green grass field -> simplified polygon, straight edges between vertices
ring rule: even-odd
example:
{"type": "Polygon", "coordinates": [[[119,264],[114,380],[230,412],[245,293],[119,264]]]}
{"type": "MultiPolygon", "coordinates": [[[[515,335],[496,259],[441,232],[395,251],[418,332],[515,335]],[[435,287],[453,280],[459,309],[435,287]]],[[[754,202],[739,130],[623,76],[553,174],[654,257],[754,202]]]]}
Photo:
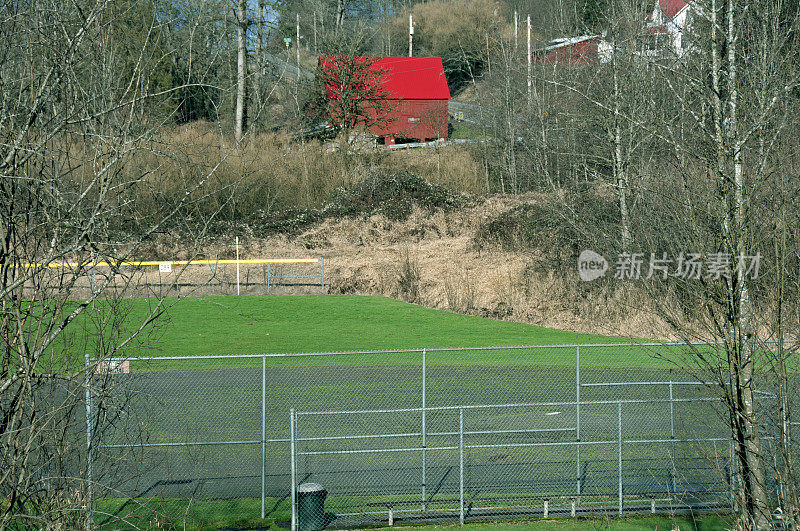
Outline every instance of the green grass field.
{"type": "MultiPolygon", "coordinates": [[[[318,352],[352,350],[433,347],[609,342],[610,338],[597,335],[586,335],[429,309],[387,298],[344,295],[209,297],[194,299],[169,300],[168,321],[158,344],[153,345],[153,354],[181,355],[192,352],[198,354],[245,354],[267,352],[318,352]]],[[[141,310],[131,312],[134,319],[141,310]]],[[[134,304],[143,304],[138,299],[134,304]]]]}
{"type": "MultiPolygon", "coordinates": [[[[431,309],[386,298],[348,295],[307,295],[303,296],[222,296],[195,298],[166,299],[166,312],[139,341],[123,354],[132,357],[322,352],[419,348],[531,345],[552,345],[596,343],[608,344],[630,341],[626,338],[576,333],[431,309]]],[[[533,365],[572,366],[575,361],[573,349],[552,349],[539,351],[497,351],[489,355],[481,351],[451,352],[431,355],[428,362],[479,365],[533,365]]],[[[588,365],[615,367],[663,367],[666,363],[651,349],[638,349],[634,355],[622,355],[612,349],[588,349],[581,360],[588,365]]],[[[352,364],[374,364],[389,365],[404,362],[404,355],[382,355],[344,356],[333,362],[331,357],[303,360],[303,365],[352,364]]],[[[156,301],[149,298],[120,301],[127,318],[116,329],[131,329],[145,317],[156,301]]],[[[90,313],[83,317],[83,326],[89,336],[91,325],[99,319],[90,313]]],[[[94,313],[105,311],[99,303],[94,313]]],[[[242,364],[249,365],[253,361],[241,360],[242,364]]],[[[277,359],[270,364],[282,364],[277,359]]]]}

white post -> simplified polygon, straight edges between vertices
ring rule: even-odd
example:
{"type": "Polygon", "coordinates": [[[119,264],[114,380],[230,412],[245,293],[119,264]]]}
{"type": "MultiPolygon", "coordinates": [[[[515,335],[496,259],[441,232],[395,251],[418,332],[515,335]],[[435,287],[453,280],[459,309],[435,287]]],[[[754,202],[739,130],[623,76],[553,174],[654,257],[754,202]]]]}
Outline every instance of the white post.
{"type": "Polygon", "coordinates": [[[515,51],[518,47],[518,13],[515,9],[514,14],[514,45],[515,51]]]}
{"type": "Polygon", "coordinates": [[[409,57],[413,57],[413,35],[414,31],[413,22],[413,16],[409,14],[409,57]]]}
{"type": "Polygon", "coordinates": [[[237,296],[240,295],[240,275],[239,252],[239,239],[237,235],[235,240],[236,256],[236,278],[237,292],[237,296]]]}

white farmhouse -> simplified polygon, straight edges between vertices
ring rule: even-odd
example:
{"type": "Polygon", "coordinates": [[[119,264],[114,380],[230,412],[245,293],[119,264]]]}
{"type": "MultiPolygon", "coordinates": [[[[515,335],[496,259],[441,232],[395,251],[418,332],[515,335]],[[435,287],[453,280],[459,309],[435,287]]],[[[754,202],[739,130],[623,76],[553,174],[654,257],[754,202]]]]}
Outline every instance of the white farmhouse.
{"type": "Polygon", "coordinates": [[[678,57],[683,56],[688,47],[684,37],[692,20],[692,13],[695,7],[683,0],[655,0],[654,9],[647,19],[647,25],[644,34],[654,36],[648,41],[652,44],[648,47],[653,53],[657,53],[664,40],[673,47],[674,51],[678,57]]]}

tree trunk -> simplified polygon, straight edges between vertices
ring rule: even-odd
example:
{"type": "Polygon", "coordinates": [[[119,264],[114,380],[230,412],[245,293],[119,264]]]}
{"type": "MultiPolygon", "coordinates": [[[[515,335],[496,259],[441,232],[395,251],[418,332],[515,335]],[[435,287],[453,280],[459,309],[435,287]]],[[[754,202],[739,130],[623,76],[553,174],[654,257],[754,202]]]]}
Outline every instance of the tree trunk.
{"type": "Polygon", "coordinates": [[[632,242],[627,200],[627,168],[623,151],[621,127],[620,104],[621,94],[619,84],[617,62],[616,58],[617,54],[615,49],[612,61],[614,89],[613,146],[614,146],[613,161],[613,170],[617,189],[620,213],[621,227],[621,243],[623,252],[630,249],[632,242]]]}
{"type": "Polygon", "coordinates": [[[337,0],[336,18],[335,23],[335,29],[337,33],[340,30],[343,24],[345,8],[346,5],[345,0],[337,0]]]}
{"type": "Polygon", "coordinates": [[[237,10],[237,28],[238,40],[237,47],[238,51],[237,64],[237,81],[236,104],[235,129],[235,138],[237,143],[241,141],[247,125],[247,97],[246,90],[247,68],[247,55],[246,38],[248,22],[247,19],[247,0],[239,0],[237,10]]]}
{"type": "Polygon", "coordinates": [[[256,62],[255,85],[256,107],[256,116],[259,116],[262,109],[263,102],[261,100],[263,88],[263,70],[264,64],[262,55],[263,53],[263,32],[265,5],[265,0],[258,0],[257,20],[256,21],[257,26],[256,30],[257,34],[256,47],[256,62]]]}
{"type": "MultiPolygon", "coordinates": [[[[726,347],[729,364],[729,382],[730,388],[729,405],[734,442],[737,448],[742,506],[739,526],[745,529],[765,530],[770,528],[765,480],[758,431],[758,423],[754,393],[754,336],[752,328],[752,311],[749,290],[743,268],[738,268],[725,285],[728,309],[726,313],[726,347]]],[[[737,47],[733,0],[726,1],[727,22],[724,32],[724,45],[728,52],[723,69],[723,48],[717,38],[717,2],[712,2],[711,21],[712,82],[714,91],[714,122],[717,166],[716,170],[723,223],[722,230],[723,248],[735,258],[745,255],[747,250],[747,236],[744,215],[746,204],[741,135],[738,122],[737,47]],[[724,91],[720,73],[726,76],[724,91]]]]}

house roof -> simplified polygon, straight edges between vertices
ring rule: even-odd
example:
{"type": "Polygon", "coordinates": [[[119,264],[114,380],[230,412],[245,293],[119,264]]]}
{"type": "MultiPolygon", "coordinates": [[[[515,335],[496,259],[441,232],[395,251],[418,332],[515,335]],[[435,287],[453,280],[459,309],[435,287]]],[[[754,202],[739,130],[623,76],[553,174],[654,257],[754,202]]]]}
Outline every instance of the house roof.
{"type": "Polygon", "coordinates": [[[566,38],[560,38],[552,40],[548,44],[544,49],[544,51],[547,51],[580,43],[586,41],[598,39],[602,36],[598,34],[596,35],[588,35],[566,38]]]}
{"type": "MultiPolygon", "coordinates": [[[[679,12],[685,8],[688,4],[685,0],[658,0],[658,6],[661,10],[667,20],[673,19],[679,12]]],[[[648,16],[648,20],[653,20],[653,12],[648,16]]]]}
{"type": "MultiPolygon", "coordinates": [[[[381,89],[387,99],[450,99],[450,94],[440,57],[389,57],[373,58],[366,57],[358,59],[369,65],[370,70],[381,80],[381,89]]],[[[321,66],[329,68],[337,63],[336,58],[329,56],[320,56],[319,61],[321,66]]]]}

